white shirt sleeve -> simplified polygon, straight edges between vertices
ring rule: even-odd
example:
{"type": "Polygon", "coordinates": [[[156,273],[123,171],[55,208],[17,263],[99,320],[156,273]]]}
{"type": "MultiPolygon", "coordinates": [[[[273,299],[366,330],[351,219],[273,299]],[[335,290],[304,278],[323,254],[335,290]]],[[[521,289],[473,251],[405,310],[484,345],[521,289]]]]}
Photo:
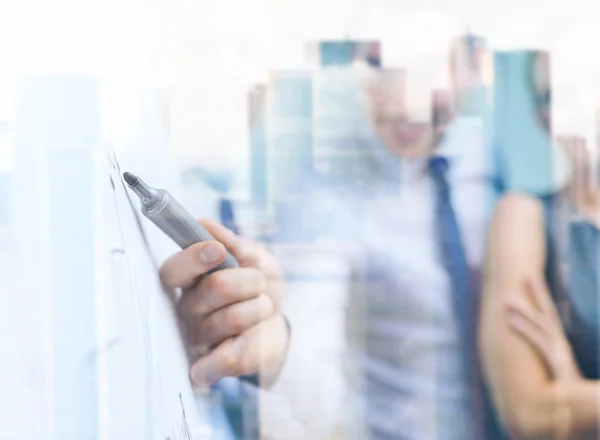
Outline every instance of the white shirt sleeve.
{"type": "Polygon", "coordinates": [[[345,308],[351,280],[351,266],[344,250],[336,245],[318,245],[299,246],[276,249],[274,253],[282,265],[288,279],[283,305],[283,312],[289,321],[291,329],[291,335],[286,361],[275,384],[261,396],[261,430],[267,438],[278,439],[308,438],[317,440],[331,437],[332,432],[341,426],[343,418],[343,403],[346,393],[345,377],[343,373],[343,357],[345,350],[345,308]]]}

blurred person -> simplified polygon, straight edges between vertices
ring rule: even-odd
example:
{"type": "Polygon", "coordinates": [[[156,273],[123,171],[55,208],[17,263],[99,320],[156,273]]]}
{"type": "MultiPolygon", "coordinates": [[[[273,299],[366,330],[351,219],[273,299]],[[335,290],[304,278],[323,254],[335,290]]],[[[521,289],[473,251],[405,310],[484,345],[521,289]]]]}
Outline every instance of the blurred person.
{"type": "Polygon", "coordinates": [[[319,252],[318,242],[303,253],[298,252],[288,265],[297,274],[304,267],[321,274],[316,280],[311,276],[288,285],[286,314],[292,327],[289,356],[272,391],[289,396],[293,414],[311,431],[311,438],[324,438],[340,423],[347,438],[466,439],[490,439],[500,435],[484,396],[473,338],[478,289],[478,279],[489,208],[496,194],[495,180],[486,156],[489,152],[483,141],[483,126],[479,118],[455,118],[452,91],[437,87],[433,75],[407,69],[375,70],[367,68],[359,73],[364,75],[366,113],[372,125],[371,160],[372,179],[363,186],[309,193],[303,206],[326,206],[329,231],[322,231],[322,237],[339,236],[342,229],[347,237],[328,244],[330,251],[319,252]],[[330,250],[340,244],[340,252],[330,250]]]}
{"type": "Polygon", "coordinates": [[[354,301],[367,307],[367,311],[353,310],[354,315],[364,318],[364,336],[350,330],[349,345],[353,360],[360,365],[364,379],[364,416],[371,438],[460,439],[492,438],[499,433],[493,426],[492,414],[486,406],[472,339],[479,291],[478,275],[488,207],[494,198],[494,177],[485,164],[490,151],[484,143],[483,125],[480,118],[455,117],[455,102],[448,90],[435,90],[429,103],[432,110],[431,121],[419,117],[420,103],[406,99],[405,94],[417,83],[409,70],[402,80],[386,78],[384,72],[368,90],[370,102],[369,110],[376,132],[390,153],[401,158],[400,177],[395,194],[388,194],[374,203],[366,203],[364,209],[371,212],[365,246],[366,261],[363,268],[366,273],[365,298],[354,301]]]}
{"type": "Polygon", "coordinates": [[[225,375],[261,374],[261,430],[266,438],[327,438],[339,428],[346,438],[456,439],[460,440],[496,438],[480,379],[474,340],[480,266],[490,203],[496,195],[494,174],[488,169],[482,124],[478,118],[455,118],[452,95],[437,77],[447,75],[447,40],[442,55],[415,67],[415,53],[405,71],[379,71],[363,65],[366,115],[372,126],[370,169],[372,180],[361,187],[308,190],[302,206],[308,211],[328,219],[320,235],[337,239],[293,249],[273,246],[273,256],[251,241],[237,237],[213,224],[207,224],[219,239],[243,262],[243,268],[211,274],[194,281],[221,260],[208,265],[201,257],[203,248],[217,243],[205,243],[177,254],[162,267],[163,278],[170,286],[187,288],[181,308],[199,358],[192,368],[192,378],[200,384],[212,384],[225,375]],[[291,327],[286,328],[283,309],[291,327]]]}
{"type": "Polygon", "coordinates": [[[512,194],[502,199],[495,215],[490,237],[485,297],[481,323],[482,327],[481,345],[489,381],[502,419],[514,437],[527,439],[550,438],[563,439],[598,438],[600,386],[598,382],[598,352],[599,336],[597,279],[599,234],[597,220],[586,219],[569,222],[568,264],[572,275],[560,274],[557,245],[549,236],[554,239],[554,233],[549,232],[548,216],[541,201],[522,195],[512,194]]]}
{"type": "MultiPolygon", "coordinates": [[[[557,137],[558,144],[565,149],[572,162],[572,177],[566,188],[558,194],[535,198],[517,194],[506,194],[498,205],[490,231],[480,326],[480,344],[485,370],[496,406],[503,421],[514,438],[554,438],[558,439],[597,438],[600,389],[597,381],[599,377],[598,348],[600,341],[598,314],[598,263],[600,212],[597,168],[582,138],[575,136],[557,137]]],[[[532,80],[533,101],[540,125],[551,135],[551,98],[548,59],[545,55],[532,59],[532,80]]]]}
{"type": "Polygon", "coordinates": [[[599,212],[599,201],[597,197],[596,180],[598,179],[597,162],[594,158],[590,150],[584,137],[572,135],[571,136],[561,135],[556,137],[558,145],[565,150],[567,154],[571,159],[573,166],[573,174],[571,180],[565,189],[563,196],[568,202],[568,207],[571,212],[575,212],[593,222],[600,224],[598,216],[599,212]]]}

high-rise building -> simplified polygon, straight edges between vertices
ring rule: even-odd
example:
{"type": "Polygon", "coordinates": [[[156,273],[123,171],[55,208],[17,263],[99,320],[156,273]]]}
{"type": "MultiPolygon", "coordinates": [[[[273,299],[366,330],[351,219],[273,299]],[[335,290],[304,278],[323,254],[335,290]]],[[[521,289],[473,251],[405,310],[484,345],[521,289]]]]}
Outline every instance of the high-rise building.
{"type": "Polygon", "coordinates": [[[380,41],[371,40],[312,41],[306,45],[307,58],[312,64],[323,67],[314,73],[313,99],[313,133],[314,137],[313,156],[313,165],[316,176],[327,184],[347,186],[359,185],[367,179],[371,171],[368,157],[372,156],[373,137],[370,128],[365,90],[366,72],[356,67],[355,63],[360,62],[378,70],[382,65],[380,41]]]}
{"type": "Polygon", "coordinates": [[[332,67],[347,66],[358,60],[362,60],[373,67],[382,67],[380,42],[376,41],[362,40],[342,40],[332,41],[315,41],[307,43],[305,47],[305,57],[312,65],[324,67],[332,67]]]}
{"type": "Polygon", "coordinates": [[[368,149],[366,145],[367,128],[361,80],[354,65],[360,60],[373,67],[381,67],[380,43],[376,41],[319,41],[306,44],[306,58],[314,69],[272,72],[268,84],[255,87],[249,93],[251,191],[255,208],[273,214],[279,229],[292,225],[298,240],[309,240],[313,233],[300,226],[304,209],[298,198],[312,186],[322,184],[352,184],[364,177],[363,158],[368,149]]]}
{"type": "Polygon", "coordinates": [[[313,80],[311,72],[305,71],[277,71],[272,74],[270,84],[266,95],[267,99],[266,103],[267,177],[268,197],[269,203],[277,201],[299,191],[304,187],[306,176],[310,174],[312,169],[313,145],[313,132],[312,128],[313,110],[313,80]]]}
{"type": "Polygon", "coordinates": [[[367,79],[360,70],[344,67],[332,68],[315,72],[313,92],[314,96],[313,131],[314,138],[313,159],[315,174],[327,184],[347,186],[359,185],[371,177],[370,161],[375,151],[375,140],[369,116],[369,102],[367,79]]]}
{"type": "Polygon", "coordinates": [[[256,211],[255,219],[258,223],[259,235],[264,239],[275,239],[279,237],[292,235],[281,231],[286,230],[298,231],[298,216],[302,209],[294,200],[302,192],[310,181],[312,170],[313,141],[312,120],[313,108],[312,73],[308,71],[275,71],[270,74],[270,79],[267,85],[257,85],[249,93],[249,138],[251,176],[250,183],[253,205],[256,211]]]}
{"type": "Polygon", "coordinates": [[[491,103],[491,89],[493,78],[493,59],[484,37],[471,34],[466,34],[455,39],[451,44],[450,61],[451,80],[458,114],[465,116],[480,116],[486,113],[491,103]]]}
{"type": "MultiPolygon", "coordinates": [[[[25,329],[17,329],[22,347],[36,347],[28,354],[44,360],[37,373],[44,385],[36,388],[34,395],[30,394],[31,384],[15,384],[19,389],[17,394],[24,393],[37,401],[36,422],[30,437],[46,437],[70,440],[95,437],[98,431],[98,378],[97,358],[88,356],[97,345],[95,312],[94,257],[95,242],[94,227],[94,150],[100,143],[100,102],[98,81],[92,77],[72,75],[30,77],[17,86],[14,128],[14,163],[11,181],[11,232],[14,239],[15,258],[21,274],[17,292],[11,292],[13,297],[27,301],[29,320],[25,329]]],[[[15,365],[22,360],[16,354],[15,365]]]]}
{"type": "Polygon", "coordinates": [[[494,57],[494,128],[493,139],[500,148],[503,173],[507,189],[539,195],[551,194],[565,186],[569,175],[567,160],[563,149],[554,147],[550,123],[551,117],[551,101],[549,53],[542,51],[522,50],[497,52],[494,57]]]}
{"type": "Polygon", "coordinates": [[[267,124],[266,111],[266,85],[256,85],[250,91],[248,97],[248,111],[250,162],[250,188],[252,201],[256,209],[262,212],[266,210],[268,199],[268,186],[267,145],[266,128],[267,124]]]}

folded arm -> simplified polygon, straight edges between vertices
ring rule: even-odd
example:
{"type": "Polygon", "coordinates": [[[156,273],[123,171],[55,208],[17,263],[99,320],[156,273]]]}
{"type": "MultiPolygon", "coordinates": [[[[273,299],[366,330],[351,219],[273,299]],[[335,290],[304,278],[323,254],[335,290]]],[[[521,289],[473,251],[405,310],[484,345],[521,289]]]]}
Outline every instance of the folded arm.
{"type": "Polygon", "coordinates": [[[552,376],[541,354],[523,335],[511,328],[508,321],[506,304],[516,297],[532,306],[534,301],[527,288],[526,279],[532,277],[543,277],[546,255],[544,216],[541,204],[535,199],[520,195],[507,195],[499,203],[491,226],[485,274],[479,341],[485,375],[496,407],[503,422],[514,437],[528,439],[568,439],[595,436],[598,425],[598,400],[600,396],[598,382],[581,379],[571,380],[558,380],[552,376]]]}

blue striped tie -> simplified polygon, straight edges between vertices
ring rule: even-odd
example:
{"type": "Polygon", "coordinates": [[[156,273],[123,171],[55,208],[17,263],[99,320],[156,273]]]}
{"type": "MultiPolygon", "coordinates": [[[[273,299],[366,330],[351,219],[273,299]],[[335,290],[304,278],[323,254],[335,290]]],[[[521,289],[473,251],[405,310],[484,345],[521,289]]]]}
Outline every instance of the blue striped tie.
{"type": "Polygon", "coordinates": [[[459,332],[460,346],[463,362],[464,382],[469,388],[468,399],[468,407],[470,419],[468,423],[472,433],[472,440],[480,440],[485,438],[482,434],[482,400],[476,343],[476,304],[472,289],[471,272],[469,268],[458,222],[452,203],[450,191],[446,176],[449,166],[448,159],[436,155],[429,160],[429,169],[436,191],[436,224],[437,240],[440,245],[443,264],[450,278],[452,290],[452,302],[459,332]]]}

